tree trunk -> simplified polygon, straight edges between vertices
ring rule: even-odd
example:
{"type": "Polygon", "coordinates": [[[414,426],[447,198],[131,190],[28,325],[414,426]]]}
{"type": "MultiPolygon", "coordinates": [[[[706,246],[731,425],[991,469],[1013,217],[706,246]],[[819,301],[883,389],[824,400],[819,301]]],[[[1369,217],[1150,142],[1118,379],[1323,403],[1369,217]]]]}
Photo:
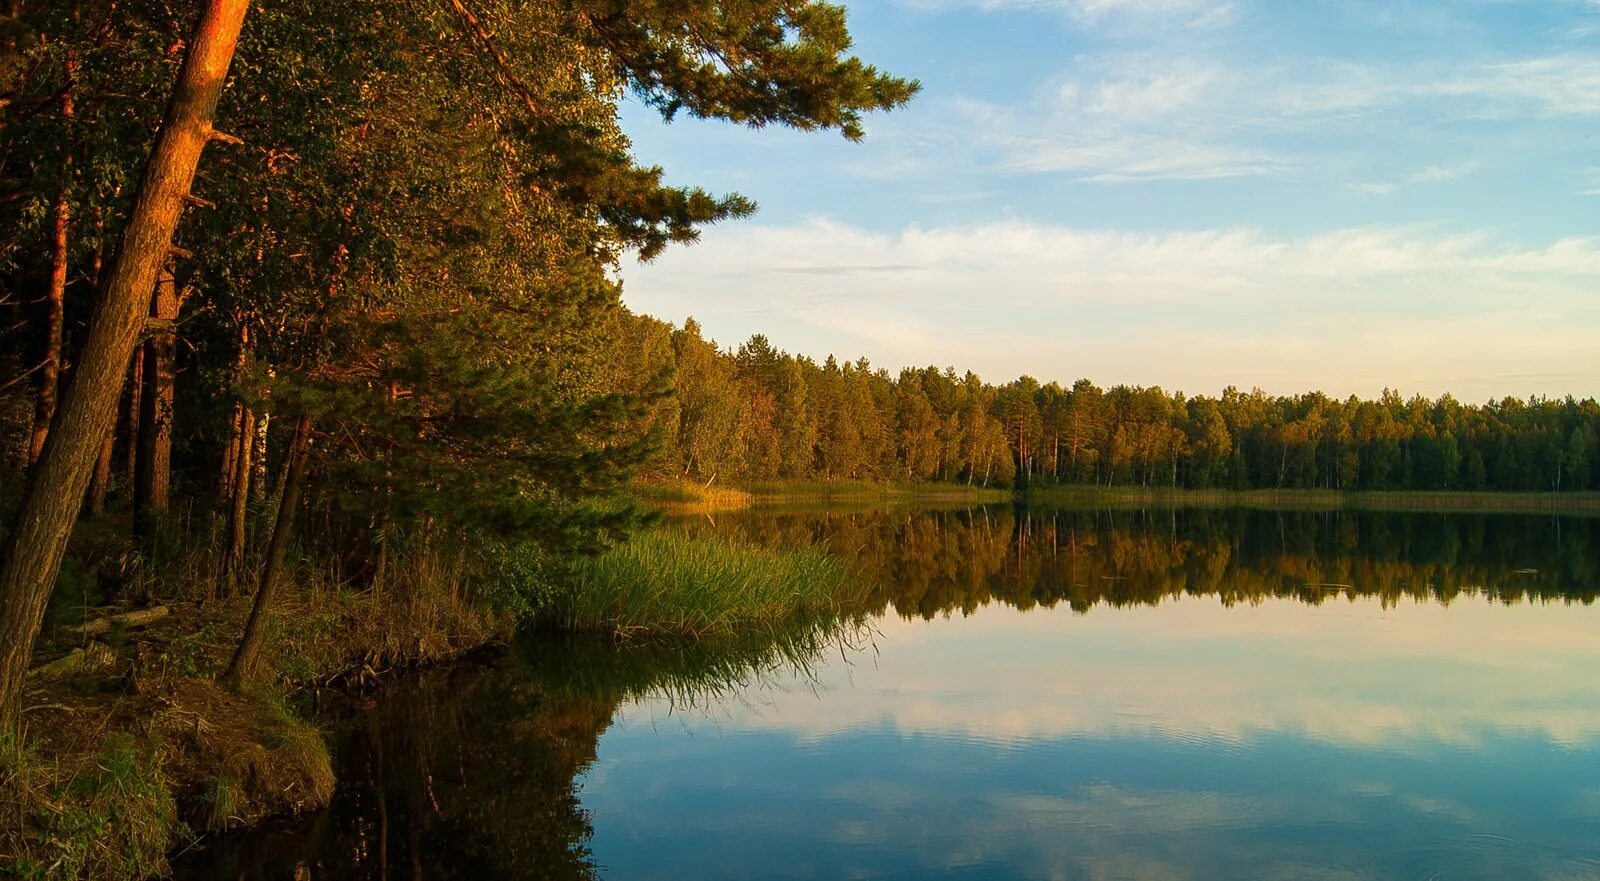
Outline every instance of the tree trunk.
{"type": "MultiPolygon", "coordinates": [[[[246,408],[241,400],[234,407],[229,439],[219,476],[219,497],[225,503],[232,499],[239,451],[246,442],[245,419],[246,408]]],[[[248,364],[250,341],[249,327],[241,316],[236,316],[238,327],[238,341],[235,368],[235,385],[242,383],[248,364]]]]}
{"type": "Polygon", "coordinates": [[[270,421],[270,413],[264,409],[255,416],[251,461],[252,478],[250,484],[251,500],[259,504],[266,499],[268,440],[268,433],[270,421]]]}
{"type": "Polygon", "coordinates": [[[266,615],[292,532],[312,424],[309,414],[300,414],[285,466],[287,474],[257,592],[239,645],[224,676],[224,682],[234,690],[250,680],[258,657],[266,615]]]}
{"type": "Polygon", "coordinates": [[[239,431],[241,440],[235,464],[236,470],[232,484],[232,496],[228,523],[229,535],[229,546],[225,563],[226,583],[223,589],[230,594],[232,584],[244,570],[247,520],[251,478],[253,472],[251,454],[253,449],[254,423],[254,412],[247,408],[242,411],[241,423],[239,431]]]}
{"type": "Polygon", "coordinates": [[[136,484],[138,456],[138,438],[140,434],[140,416],[142,409],[144,350],[143,345],[138,345],[131,355],[128,370],[126,406],[126,444],[124,480],[127,492],[136,484]]]}
{"type": "Polygon", "coordinates": [[[119,242],[118,249],[90,321],[86,342],[38,461],[25,486],[13,529],[0,556],[0,728],[15,725],[28,663],[71,528],[81,508],[99,446],[114,418],[124,370],[146,324],[149,294],[171,248],[172,238],[204,146],[213,135],[212,121],[250,0],[206,0],[168,108],[119,242]]]}
{"type": "Polygon", "coordinates": [[[113,427],[104,434],[100,450],[97,456],[91,478],[88,495],[89,515],[97,517],[104,512],[105,500],[109,484],[115,437],[115,427],[113,422],[113,427]]]}
{"type": "MultiPolygon", "coordinates": [[[[69,190],[72,162],[69,136],[69,147],[61,165],[62,178],[53,209],[51,272],[46,295],[46,347],[29,450],[29,468],[37,463],[57,407],[62,361],[64,318],[64,296],[70,259],[69,242],[71,207],[69,190]]],[[[70,49],[66,61],[66,86],[61,95],[61,118],[69,130],[75,115],[73,88],[78,64],[70,49]]]]}
{"type": "MultiPolygon", "coordinates": [[[[46,295],[46,328],[44,362],[40,377],[35,416],[30,440],[29,455],[30,468],[36,465],[44,446],[57,406],[62,357],[64,316],[64,295],[68,271],[69,253],[69,235],[71,208],[64,182],[55,200],[52,236],[51,272],[46,295]]],[[[63,101],[70,108],[70,97],[63,101]]]]}
{"type": "MultiPolygon", "coordinates": [[[[106,432],[93,470],[88,494],[89,516],[98,516],[103,513],[110,480],[116,433],[116,417],[106,432]]],[[[96,249],[91,261],[89,280],[92,289],[98,289],[103,263],[104,246],[96,249]]],[[[104,219],[102,210],[96,208],[95,215],[96,237],[103,242],[104,219]]]]}
{"type": "Polygon", "coordinates": [[[156,519],[167,511],[170,503],[170,459],[174,397],[176,337],[170,326],[177,317],[181,304],[171,270],[164,270],[156,283],[150,309],[151,317],[162,323],[145,343],[143,375],[145,386],[141,396],[141,431],[138,437],[138,456],[134,489],[134,527],[139,535],[148,535],[156,519]]]}
{"type": "Polygon", "coordinates": [[[225,504],[233,498],[233,483],[237,468],[237,457],[241,442],[241,434],[244,411],[242,403],[235,403],[229,429],[229,439],[224,451],[223,459],[219,471],[218,487],[219,501],[225,504]]]}

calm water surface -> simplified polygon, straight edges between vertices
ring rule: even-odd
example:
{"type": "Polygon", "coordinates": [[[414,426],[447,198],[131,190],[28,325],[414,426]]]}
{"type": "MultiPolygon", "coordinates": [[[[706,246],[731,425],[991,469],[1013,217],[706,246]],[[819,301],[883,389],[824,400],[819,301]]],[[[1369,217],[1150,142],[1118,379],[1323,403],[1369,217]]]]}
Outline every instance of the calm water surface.
{"type": "Polygon", "coordinates": [[[690,650],[532,637],[492,667],[439,670],[394,688],[337,722],[342,790],[331,810],[266,831],[216,842],[180,867],[187,878],[479,878],[1600,879],[1600,565],[1600,520],[1516,517],[1247,512],[1027,512],[1007,508],[952,512],[759,513],[674,524],[779,545],[826,543],[876,585],[861,618],[690,650]]]}

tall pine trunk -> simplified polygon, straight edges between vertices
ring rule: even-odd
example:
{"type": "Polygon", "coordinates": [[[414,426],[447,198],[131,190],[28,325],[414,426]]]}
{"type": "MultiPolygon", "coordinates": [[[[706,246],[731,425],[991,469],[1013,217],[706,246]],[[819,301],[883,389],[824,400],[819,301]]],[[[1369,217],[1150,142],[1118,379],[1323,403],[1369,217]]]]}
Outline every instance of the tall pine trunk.
{"type": "Polygon", "coordinates": [[[264,406],[256,415],[254,423],[254,437],[252,445],[252,475],[250,485],[251,501],[259,504],[266,499],[268,436],[271,414],[264,406]]]}
{"type": "Polygon", "coordinates": [[[237,649],[224,676],[224,682],[234,690],[250,680],[259,654],[265,620],[292,533],[312,425],[310,415],[302,413],[298,419],[285,466],[284,487],[252,609],[237,649]]]}
{"type": "MultiPolygon", "coordinates": [[[[106,496],[109,488],[115,441],[117,419],[113,417],[112,424],[105,433],[92,473],[88,494],[89,516],[99,516],[104,510],[106,496]]],[[[103,248],[96,249],[91,261],[89,282],[92,289],[98,289],[103,263],[103,248]]],[[[96,237],[103,241],[103,212],[97,208],[95,214],[96,237]]]]}
{"type": "Polygon", "coordinates": [[[140,425],[134,489],[134,526],[139,535],[148,535],[155,521],[168,510],[170,502],[170,458],[175,397],[175,370],[176,336],[173,327],[182,303],[169,268],[161,272],[152,295],[150,313],[157,323],[155,331],[145,343],[140,425]]]}
{"type": "Polygon", "coordinates": [[[36,465],[42,452],[57,407],[62,359],[64,316],[64,297],[69,261],[69,236],[71,208],[65,184],[63,182],[53,209],[51,272],[46,294],[46,314],[45,351],[29,448],[29,467],[36,465]]]}
{"type": "Polygon", "coordinates": [[[252,458],[254,443],[254,412],[248,408],[242,410],[239,432],[241,440],[235,462],[236,473],[232,482],[228,524],[229,542],[225,565],[227,575],[223,589],[231,594],[233,585],[244,570],[248,512],[253,467],[252,458]]]}
{"type": "MultiPolygon", "coordinates": [[[[64,331],[64,297],[70,258],[69,239],[72,213],[69,190],[72,167],[70,145],[61,165],[61,178],[53,211],[51,259],[51,272],[46,295],[46,347],[29,450],[29,467],[37,463],[57,407],[59,392],[64,331]]],[[[66,63],[66,87],[60,96],[62,121],[69,129],[75,116],[73,88],[77,67],[75,59],[70,51],[66,63]]]]}
{"type": "Polygon", "coordinates": [[[86,341],[35,468],[30,475],[0,562],[0,729],[19,721],[21,695],[32,650],[71,530],[79,512],[101,442],[114,419],[124,371],[146,325],[149,295],[171,249],[173,236],[205,144],[214,137],[212,122],[250,0],[206,0],[175,88],[104,285],[90,321],[86,341]]]}
{"type": "MultiPolygon", "coordinates": [[[[226,504],[233,498],[233,486],[236,473],[238,456],[242,445],[247,442],[244,433],[245,405],[241,400],[234,405],[229,438],[219,475],[219,497],[226,504]]],[[[250,342],[249,327],[240,316],[236,316],[238,327],[238,338],[234,378],[235,385],[242,383],[248,363],[250,342]]]]}

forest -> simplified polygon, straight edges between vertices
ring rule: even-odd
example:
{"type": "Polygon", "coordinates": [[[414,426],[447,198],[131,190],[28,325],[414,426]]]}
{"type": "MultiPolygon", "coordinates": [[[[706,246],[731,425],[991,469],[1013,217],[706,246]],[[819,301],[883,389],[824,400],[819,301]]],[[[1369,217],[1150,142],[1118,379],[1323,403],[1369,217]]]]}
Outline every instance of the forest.
{"type": "MultiPolygon", "coordinates": [[[[246,0],[19,0],[0,7],[0,504],[0,747],[32,749],[11,736],[40,633],[106,605],[191,601],[224,620],[189,619],[165,640],[165,659],[152,666],[150,644],[125,654],[117,682],[145,681],[143,712],[163,713],[190,683],[212,682],[270,712],[254,683],[300,681],[426,655],[428,644],[458,649],[495,631],[568,560],[622,537],[641,513],[616,494],[659,447],[648,418],[671,393],[668,372],[618,385],[619,261],[694,241],[701,227],[754,212],[746,196],[666,184],[662,168],[637,161],[618,120],[621,101],[632,100],[661,114],[864,137],[864,116],[905,104],[919,87],[855,58],[842,6],[785,0],[744,3],[506,0],[250,3],[246,0]],[[322,584],[366,611],[314,625],[328,601],[274,621],[284,583],[297,603],[322,584]],[[197,636],[209,641],[201,661],[171,651],[197,636]],[[319,627],[308,643],[285,637],[284,628],[319,627]],[[317,668],[308,647],[328,649],[330,666],[317,668]],[[171,692],[149,704],[153,680],[171,692]]],[[[45,807],[22,805],[0,828],[48,847],[65,840],[45,807]]],[[[1,756],[9,804],[19,767],[45,767],[1,756]]],[[[47,799],[72,788],[58,781],[31,788],[47,799]]],[[[52,873],[84,868],[57,853],[52,873]]]]}
{"type": "Polygon", "coordinates": [[[658,410],[657,419],[672,430],[650,473],[725,480],[820,479],[937,481],[1018,488],[1042,484],[1244,489],[1579,491],[1600,490],[1600,473],[1594,467],[1600,441],[1600,406],[1592,399],[1509,398],[1473,406],[1446,395],[1435,400],[1386,391],[1376,400],[1340,399],[1318,392],[1283,397],[1229,387],[1216,396],[1189,396],[1155,387],[1116,385],[1104,390],[1085,378],[1066,386],[1025,376],[1000,386],[952,367],[903,369],[896,376],[864,359],[842,363],[832,356],[822,362],[778,351],[759,333],[733,351],[707,341],[692,318],[678,329],[647,317],[629,316],[633,348],[626,357],[644,375],[659,370],[675,377],[675,394],[658,410]]]}
{"type": "Polygon", "coordinates": [[[503,639],[545,601],[571,565],[622,540],[646,515],[620,492],[659,451],[663,430],[651,423],[673,391],[671,373],[618,373],[629,318],[620,303],[619,263],[694,242],[703,226],[752,214],[751,198],[666,183],[666,169],[638,160],[618,118],[626,100],[662,115],[864,137],[867,115],[904,105],[920,87],[856,58],[843,6],[801,0],[429,0],[251,3],[247,0],[17,0],[0,5],[0,667],[0,872],[30,878],[138,878],[167,872],[166,853],[209,832],[326,804],[335,780],[324,738],[289,706],[292,692],[458,657],[503,639]]]}
{"type": "MultiPolygon", "coordinates": [[[[184,825],[216,830],[327,802],[334,775],[319,734],[287,708],[287,693],[464,655],[551,611],[614,638],[654,629],[622,622],[615,605],[661,596],[645,579],[684,546],[661,538],[619,547],[652,517],[634,494],[641,482],[928,482],[1023,491],[1040,485],[1558,491],[1600,489],[1600,407],[1592,400],[1509,399],[1478,405],[1385,393],[1378,401],[1228,390],[1215,397],[1024,378],[999,386],[951,366],[900,370],[782,352],[759,334],[732,350],[708,339],[692,319],[680,326],[624,308],[619,269],[756,212],[748,196],[668,183],[669,171],[636,156],[620,121],[625,100],[674,118],[864,138],[871,115],[904,106],[920,86],[856,57],[843,6],[807,0],[197,0],[14,0],[0,5],[0,776],[0,870],[38,878],[158,875],[184,825]],[[583,602],[582,585],[611,585],[623,599],[583,602]]],[[[702,605],[721,602],[718,631],[837,605],[847,587],[830,560],[768,554],[724,541],[676,557],[683,624],[654,630],[703,633],[702,605]],[[703,570],[712,564],[746,587],[766,583],[771,603],[715,594],[703,570]]]]}

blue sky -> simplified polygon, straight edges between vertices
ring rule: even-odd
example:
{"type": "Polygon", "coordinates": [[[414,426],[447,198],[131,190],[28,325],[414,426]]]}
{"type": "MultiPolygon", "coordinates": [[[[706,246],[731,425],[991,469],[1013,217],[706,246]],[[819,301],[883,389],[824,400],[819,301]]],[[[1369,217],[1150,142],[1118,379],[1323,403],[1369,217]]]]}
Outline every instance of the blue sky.
{"type": "Polygon", "coordinates": [[[623,115],[641,161],[666,166],[671,181],[742,192],[762,205],[757,218],[708,230],[702,243],[623,270],[626,302],[675,323],[692,314],[725,346],[761,331],[781,347],[817,357],[866,355],[878,366],[953,365],[1001,382],[1025,372],[1044,380],[1155,384],[1196,394],[1237,387],[1373,395],[1385,387],[1477,401],[1509,394],[1595,395],[1600,375],[1600,45],[1600,3],[1595,0],[1467,0],[1405,3],[1236,0],[878,0],[850,4],[852,28],[865,59],[923,83],[924,91],[906,110],[870,118],[866,142],[681,119],[668,126],[631,103],[623,115]]]}

